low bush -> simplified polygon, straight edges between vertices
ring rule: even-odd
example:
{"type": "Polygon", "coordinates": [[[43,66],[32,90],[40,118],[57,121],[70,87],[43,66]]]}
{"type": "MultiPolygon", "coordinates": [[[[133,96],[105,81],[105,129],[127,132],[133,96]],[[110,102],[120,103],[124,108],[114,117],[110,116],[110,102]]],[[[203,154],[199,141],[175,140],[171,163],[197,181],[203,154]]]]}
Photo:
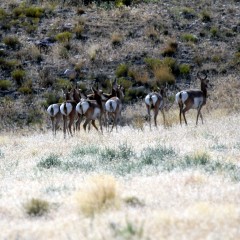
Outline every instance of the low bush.
{"type": "Polygon", "coordinates": [[[0,80],[0,89],[3,90],[10,90],[8,89],[12,87],[12,82],[9,80],[0,80]]]}
{"type": "Polygon", "coordinates": [[[50,207],[48,202],[44,200],[36,198],[32,198],[31,200],[24,204],[24,208],[26,212],[29,216],[41,216],[49,212],[50,207]]]}

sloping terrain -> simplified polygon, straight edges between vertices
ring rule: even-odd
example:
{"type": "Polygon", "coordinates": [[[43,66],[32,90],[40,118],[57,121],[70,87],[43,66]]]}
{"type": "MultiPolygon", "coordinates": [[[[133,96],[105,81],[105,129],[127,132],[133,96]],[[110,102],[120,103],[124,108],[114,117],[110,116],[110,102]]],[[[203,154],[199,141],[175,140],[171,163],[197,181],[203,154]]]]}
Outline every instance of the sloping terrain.
{"type": "Polygon", "coordinates": [[[196,80],[196,72],[201,71],[207,72],[210,80],[214,82],[220,77],[224,80],[230,76],[237,76],[239,72],[240,12],[239,1],[201,1],[196,3],[192,1],[165,1],[133,2],[129,8],[119,3],[115,7],[112,1],[109,5],[106,1],[99,5],[93,4],[85,6],[77,5],[72,1],[66,1],[64,7],[57,1],[20,1],[2,2],[0,9],[0,55],[1,69],[0,73],[1,115],[1,129],[7,128],[11,125],[17,128],[26,125],[45,124],[45,110],[48,105],[54,102],[62,101],[61,89],[68,87],[77,82],[80,88],[89,89],[97,80],[105,91],[109,91],[109,81],[117,77],[126,89],[126,102],[131,102],[143,96],[146,92],[139,92],[131,87],[144,85],[148,89],[167,82],[174,83],[181,87],[187,87],[196,80]],[[66,69],[72,70],[73,74],[63,75],[66,69]],[[11,109],[7,116],[3,110],[7,108],[11,109]],[[163,64],[170,70],[162,69],[163,64]]]}

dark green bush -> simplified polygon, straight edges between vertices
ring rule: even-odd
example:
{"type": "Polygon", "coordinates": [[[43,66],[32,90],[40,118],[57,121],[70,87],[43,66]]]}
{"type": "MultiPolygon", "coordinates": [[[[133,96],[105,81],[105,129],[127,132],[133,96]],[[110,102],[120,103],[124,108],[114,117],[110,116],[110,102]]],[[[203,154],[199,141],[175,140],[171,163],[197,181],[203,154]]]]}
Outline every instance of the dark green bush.
{"type": "Polygon", "coordinates": [[[7,90],[12,87],[12,82],[9,80],[0,80],[0,89],[3,90],[7,90]]]}
{"type": "Polygon", "coordinates": [[[47,201],[35,198],[32,198],[31,200],[26,203],[25,203],[24,207],[26,212],[29,216],[41,216],[49,212],[49,203],[47,201]]]}

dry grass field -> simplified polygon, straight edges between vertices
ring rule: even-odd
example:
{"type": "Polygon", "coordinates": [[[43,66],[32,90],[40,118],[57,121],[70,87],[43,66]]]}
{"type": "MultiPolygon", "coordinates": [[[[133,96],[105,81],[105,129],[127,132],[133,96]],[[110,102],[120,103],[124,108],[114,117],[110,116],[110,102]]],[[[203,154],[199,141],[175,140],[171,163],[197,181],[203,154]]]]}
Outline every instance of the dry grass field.
{"type": "Polygon", "coordinates": [[[0,7],[0,240],[47,240],[83,239],[98,240],[140,240],[177,240],[240,240],[240,110],[240,44],[239,0],[220,1],[132,0],[130,6],[124,6],[129,0],[100,1],[84,6],[77,0],[0,0],[0,7]],[[52,136],[50,120],[45,110],[50,104],[63,101],[62,90],[79,84],[80,88],[89,88],[98,80],[104,91],[110,91],[108,84],[116,77],[125,85],[125,98],[121,125],[117,131],[99,133],[92,129],[88,132],[81,131],[64,139],[62,131],[58,131],[56,137],[52,136]],[[146,120],[146,108],[143,102],[144,95],[138,95],[138,87],[144,85],[147,91],[166,82],[173,83],[169,103],[173,103],[177,88],[199,88],[200,82],[196,77],[198,71],[207,73],[212,87],[208,92],[207,105],[202,109],[204,124],[195,125],[197,111],[191,110],[187,113],[188,126],[179,126],[179,108],[174,104],[166,113],[166,125],[164,129],[161,113],[158,117],[158,128],[150,128],[146,120]],[[75,70],[76,77],[64,75],[66,69],[75,70]]]}
{"type": "MultiPolygon", "coordinates": [[[[196,112],[192,110],[187,115],[190,125],[181,127],[178,122],[178,111],[175,107],[166,114],[171,121],[171,127],[164,129],[161,123],[162,117],[158,116],[159,128],[150,130],[147,123],[143,123],[140,128],[133,125],[121,127],[117,132],[99,134],[93,129],[88,133],[81,131],[71,138],[63,139],[62,132],[58,132],[57,137],[53,138],[51,131],[41,132],[28,132],[24,130],[13,133],[2,133],[0,137],[0,239],[195,239],[240,239],[240,233],[240,121],[240,115],[229,108],[210,108],[214,103],[209,101],[208,107],[204,108],[203,113],[206,124],[195,127],[196,112]]],[[[132,111],[128,109],[122,115],[132,111]]]]}

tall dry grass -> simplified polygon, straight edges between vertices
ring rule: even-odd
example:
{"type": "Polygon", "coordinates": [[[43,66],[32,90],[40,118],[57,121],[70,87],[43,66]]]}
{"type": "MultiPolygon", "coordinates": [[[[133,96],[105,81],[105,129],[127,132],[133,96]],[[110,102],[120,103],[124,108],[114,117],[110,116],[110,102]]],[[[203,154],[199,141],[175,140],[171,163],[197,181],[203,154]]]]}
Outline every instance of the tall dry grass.
{"type": "MultiPolygon", "coordinates": [[[[196,111],[188,112],[188,126],[180,126],[178,122],[178,111],[176,107],[170,110],[173,117],[172,125],[164,129],[159,115],[159,128],[150,130],[147,122],[137,123],[135,127],[129,126],[122,127],[116,132],[109,133],[105,131],[103,135],[91,129],[89,133],[81,132],[64,140],[62,132],[58,132],[57,137],[53,139],[52,132],[32,132],[2,133],[0,137],[0,229],[0,238],[9,239],[135,239],[239,239],[240,233],[239,227],[240,217],[240,182],[239,175],[240,145],[239,114],[219,109],[210,109],[204,108],[203,113],[206,124],[195,127],[196,111]],[[40,216],[32,217],[27,214],[23,205],[33,198],[46,200],[49,206],[49,212],[40,216]],[[145,204],[129,204],[125,199],[136,199],[145,204]]],[[[136,107],[137,114],[142,115],[141,108],[136,107]]]]}

